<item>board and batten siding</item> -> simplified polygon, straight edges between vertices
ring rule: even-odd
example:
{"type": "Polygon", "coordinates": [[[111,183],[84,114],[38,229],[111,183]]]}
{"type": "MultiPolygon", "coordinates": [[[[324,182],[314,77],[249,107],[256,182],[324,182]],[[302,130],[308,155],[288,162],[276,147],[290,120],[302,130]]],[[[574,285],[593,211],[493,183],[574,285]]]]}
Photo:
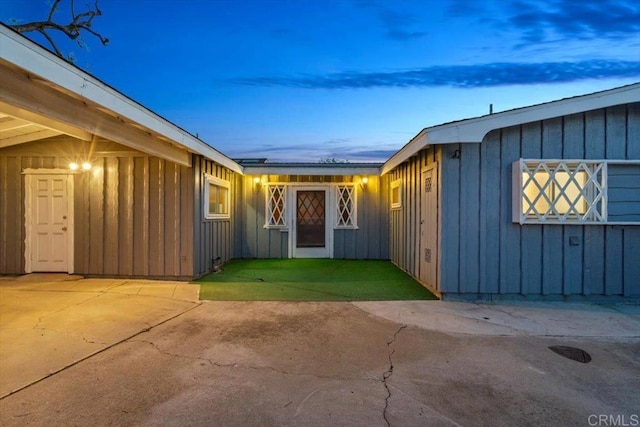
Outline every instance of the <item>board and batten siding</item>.
{"type": "Polygon", "coordinates": [[[185,279],[193,277],[193,223],[182,219],[193,217],[193,169],[136,151],[112,142],[102,140],[87,143],[63,136],[0,149],[0,227],[1,234],[0,274],[24,274],[25,233],[24,202],[25,186],[23,170],[28,168],[67,169],[71,160],[91,158],[92,170],[74,175],[74,273],[90,276],[172,278],[185,279]]]}
{"type": "MultiPolygon", "coordinates": [[[[407,162],[403,163],[383,177],[387,182],[386,194],[390,194],[390,183],[400,179],[400,191],[401,207],[392,209],[388,198],[384,208],[390,215],[390,256],[393,263],[417,279],[420,277],[420,269],[419,254],[423,252],[420,246],[420,224],[421,212],[420,185],[422,169],[441,161],[443,151],[441,147],[431,146],[421,151],[407,162]]],[[[434,289],[439,289],[440,275],[439,270],[436,274],[436,283],[428,284],[434,289]]],[[[440,209],[438,209],[438,221],[440,221],[440,209]]],[[[438,189],[439,198],[440,202],[440,190],[438,189]]],[[[436,252],[440,252],[439,247],[436,252]]],[[[435,254],[438,259],[439,254],[435,254]]]]}
{"type": "Polygon", "coordinates": [[[640,164],[609,164],[608,169],[607,195],[608,201],[608,220],[622,222],[629,221],[640,222],[640,164]]]}
{"type": "MultiPolygon", "coordinates": [[[[389,259],[388,229],[387,225],[388,217],[384,209],[388,204],[388,191],[381,187],[386,184],[378,177],[370,177],[365,189],[357,184],[357,221],[358,229],[334,229],[334,258],[347,259],[389,259]]],[[[243,176],[242,181],[242,197],[236,200],[235,210],[238,212],[235,230],[234,258],[287,258],[289,251],[289,229],[265,228],[266,200],[265,193],[267,189],[260,184],[254,183],[252,176],[243,176]]],[[[346,176],[269,175],[266,181],[276,183],[307,184],[311,185],[324,184],[351,183],[354,177],[346,176]]]]}
{"type": "Polygon", "coordinates": [[[193,156],[193,171],[195,183],[195,193],[193,217],[194,231],[194,258],[195,262],[194,269],[195,276],[199,276],[211,271],[214,263],[219,265],[228,261],[234,257],[234,246],[237,242],[234,235],[235,225],[243,221],[239,218],[243,213],[237,207],[242,205],[242,176],[216,163],[201,156],[193,156]],[[206,175],[213,176],[229,182],[230,206],[230,213],[229,218],[215,219],[205,219],[205,206],[208,202],[205,198],[205,188],[208,183],[206,175]]]}
{"type": "MultiPolygon", "coordinates": [[[[480,144],[457,144],[443,147],[441,178],[441,289],[443,294],[486,298],[492,295],[506,295],[557,298],[595,296],[625,296],[640,295],[640,225],[606,225],[514,224],[511,217],[512,177],[511,164],[520,158],[535,159],[597,159],[640,160],[640,104],[634,103],[567,116],[491,131],[480,144]],[[460,158],[451,155],[455,150],[460,150],[460,158]]],[[[610,187],[612,204],[610,214],[630,219],[638,219],[638,167],[611,166],[610,187]]],[[[411,258],[399,253],[409,262],[411,258]]]]}

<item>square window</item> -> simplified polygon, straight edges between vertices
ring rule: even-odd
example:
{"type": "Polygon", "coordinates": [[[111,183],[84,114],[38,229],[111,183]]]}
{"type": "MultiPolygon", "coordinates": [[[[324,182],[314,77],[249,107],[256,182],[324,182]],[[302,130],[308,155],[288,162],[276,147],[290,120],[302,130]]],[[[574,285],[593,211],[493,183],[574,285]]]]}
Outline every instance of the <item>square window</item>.
{"type": "Polygon", "coordinates": [[[230,218],[230,182],[213,176],[206,175],[205,194],[204,215],[206,219],[223,219],[230,218]]]}
{"type": "Polygon", "coordinates": [[[402,207],[401,188],[401,181],[402,180],[398,179],[391,182],[391,209],[399,209],[402,207]]]}
{"type": "Polygon", "coordinates": [[[514,182],[513,195],[514,199],[513,218],[514,222],[525,223],[590,223],[606,221],[606,166],[604,162],[575,160],[565,160],[561,161],[551,160],[520,160],[513,163],[514,182]]]}

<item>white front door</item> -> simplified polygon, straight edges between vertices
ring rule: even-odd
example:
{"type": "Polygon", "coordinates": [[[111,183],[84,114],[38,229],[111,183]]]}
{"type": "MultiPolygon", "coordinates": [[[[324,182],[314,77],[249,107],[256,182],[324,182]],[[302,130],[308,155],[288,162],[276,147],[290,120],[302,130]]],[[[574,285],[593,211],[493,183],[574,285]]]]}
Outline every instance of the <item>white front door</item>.
{"type": "Polygon", "coordinates": [[[26,241],[25,268],[26,272],[72,272],[72,219],[73,209],[70,203],[72,194],[72,182],[71,175],[60,173],[46,174],[40,173],[26,174],[26,241]]]}
{"type": "Polygon", "coordinates": [[[430,165],[421,172],[421,193],[420,226],[419,279],[438,289],[437,273],[438,253],[438,243],[437,239],[438,227],[438,184],[437,180],[438,174],[437,163],[430,165]]]}
{"type": "Polygon", "coordinates": [[[317,187],[293,188],[293,208],[295,213],[292,218],[293,224],[290,244],[292,248],[292,257],[297,258],[329,258],[331,255],[330,214],[329,188],[317,187]]]}

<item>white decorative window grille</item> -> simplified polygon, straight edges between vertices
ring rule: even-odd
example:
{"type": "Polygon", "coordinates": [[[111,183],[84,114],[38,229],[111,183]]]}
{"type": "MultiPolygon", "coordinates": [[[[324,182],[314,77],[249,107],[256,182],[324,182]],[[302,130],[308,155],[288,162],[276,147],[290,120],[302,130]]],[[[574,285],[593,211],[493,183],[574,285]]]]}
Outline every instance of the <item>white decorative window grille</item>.
{"type": "Polygon", "coordinates": [[[225,219],[230,218],[230,182],[210,175],[205,175],[204,200],[204,215],[206,219],[225,219]]]}
{"type": "Polygon", "coordinates": [[[268,185],[266,195],[267,199],[266,208],[266,228],[275,227],[286,227],[286,185],[268,185]]]}
{"type": "Polygon", "coordinates": [[[356,228],[356,197],[355,186],[336,186],[336,191],[337,201],[336,205],[337,211],[337,222],[336,226],[342,228],[356,228]]]}
{"type": "Polygon", "coordinates": [[[606,162],[581,160],[525,160],[521,159],[513,163],[513,221],[521,224],[530,223],[598,223],[607,221],[607,193],[606,189],[607,167],[606,162]]]}
{"type": "Polygon", "coordinates": [[[402,180],[398,179],[391,183],[391,209],[400,209],[402,206],[401,189],[400,185],[402,180]]]}

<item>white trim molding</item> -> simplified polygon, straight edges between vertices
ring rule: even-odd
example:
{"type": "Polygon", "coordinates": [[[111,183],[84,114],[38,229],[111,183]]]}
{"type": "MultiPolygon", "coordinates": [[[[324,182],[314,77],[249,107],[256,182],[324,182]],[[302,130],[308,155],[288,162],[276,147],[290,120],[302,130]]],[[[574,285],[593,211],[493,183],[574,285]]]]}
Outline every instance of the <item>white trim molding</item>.
{"type": "Polygon", "coordinates": [[[358,229],[357,220],[357,211],[358,207],[357,200],[357,186],[354,184],[340,184],[335,186],[335,200],[333,203],[333,208],[335,211],[335,216],[334,229],[358,229]]]}
{"type": "MultiPolygon", "coordinates": [[[[159,135],[156,144],[170,150],[171,144],[204,156],[237,173],[243,173],[243,167],[217,150],[150,110],[119,92],[93,76],[65,61],[21,35],[3,25],[0,25],[0,59],[25,71],[34,80],[43,80],[48,85],[59,89],[60,95],[71,94],[72,99],[79,98],[85,102],[88,110],[97,113],[102,109],[107,110],[126,128],[142,128],[146,133],[159,135]],[[170,141],[169,145],[160,143],[162,139],[170,141]]],[[[96,129],[89,129],[92,133],[96,129]]]]}
{"type": "Polygon", "coordinates": [[[392,210],[402,209],[402,179],[397,179],[392,181],[390,185],[390,198],[389,198],[391,205],[392,210]],[[393,194],[397,192],[397,199],[398,200],[394,201],[395,194],[393,194]]]}
{"type": "Polygon", "coordinates": [[[67,211],[66,225],[67,229],[67,274],[74,274],[74,248],[75,238],[74,233],[75,229],[74,216],[74,176],[76,172],[63,169],[38,169],[26,168],[22,173],[25,178],[25,192],[24,196],[25,216],[25,273],[33,273],[32,256],[32,246],[31,244],[33,235],[32,222],[33,211],[31,203],[33,192],[33,177],[40,175],[67,175],[66,183],[67,211]]]}
{"type": "Polygon", "coordinates": [[[271,228],[282,229],[287,228],[287,220],[288,216],[287,207],[287,184],[267,184],[263,187],[266,189],[265,194],[265,223],[264,228],[271,228]]]}
{"type": "MultiPolygon", "coordinates": [[[[599,224],[610,225],[640,224],[640,221],[613,221],[609,220],[610,204],[608,193],[611,182],[609,174],[609,165],[640,165],[640,161],[575,159],[520,159],[512,163],[512,222],[522,224],[532,224],[595,225],[599,224]]],[[[640,175],[636,178],[640,184],[640,175]]]]}
{"type": "MultiPolygon", "coordinates": [[[[211,220],[222,219],[229,219],[231,216],[231,196],[230,198],[231,187],[230,182],[226,180],[207,174],[205,174],[203,213],[205,219],[211,220]],[[210,213],[210,196],[211,186],[224,190],[224,194],[221,195],[225,199],[221,202],[217,203],[221,206],[217,209],[222,212],[210,213]]],[[[221,190],[215,190],[219,192],[221,190]]]]}
{"type": "Polygon", "coordinates": [[[381,175],[386,174],[428,146],[443,144],[468,143],[481,143],[485,136],[492,130],[568,115],[629,103],[640,102],[640,83],[633,84],[613,89],[549,102],[469,119],[462,120],[423,129],[416,136],[384,163],[381,169],[381,175]]]}

